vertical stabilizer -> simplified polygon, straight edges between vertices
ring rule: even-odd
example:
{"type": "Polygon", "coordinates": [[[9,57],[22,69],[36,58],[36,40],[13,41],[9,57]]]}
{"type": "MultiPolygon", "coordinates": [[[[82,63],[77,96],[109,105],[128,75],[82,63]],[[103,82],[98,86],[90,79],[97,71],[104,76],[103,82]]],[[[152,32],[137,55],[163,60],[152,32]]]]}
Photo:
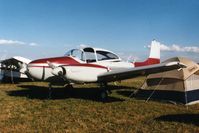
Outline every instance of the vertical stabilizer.
{"type": "Polygon", "coordinates": [[[136,62],[134,63],[135,67],[143,66],[155,64],[159,64],[160,62],[160,43],[155,40],[154,40],[151,42],[150,51],[149,57],[146,61],[142,62],[136,62]]]}
{"type": "Polygon", "coordinates": [[[160,43],[155,40],[154,39],[151,43],[150,52],[149,58],[160,59],[160,43]]]}

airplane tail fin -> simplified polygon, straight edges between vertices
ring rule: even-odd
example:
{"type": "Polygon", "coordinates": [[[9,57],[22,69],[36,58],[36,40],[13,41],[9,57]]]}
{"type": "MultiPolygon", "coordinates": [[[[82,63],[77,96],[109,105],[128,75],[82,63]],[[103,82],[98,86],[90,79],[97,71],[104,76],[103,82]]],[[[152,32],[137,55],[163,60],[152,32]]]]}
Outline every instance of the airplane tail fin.
{"type": "Polygon", "coordinates": [[[150,65],[155,64],[159,64],[160,62],[160,43],[154,40],[151,42],[150,52],[149,57],[146,61],[142,62],[136,62],[134,63],[135,67],[142,66],[150,65]]]}

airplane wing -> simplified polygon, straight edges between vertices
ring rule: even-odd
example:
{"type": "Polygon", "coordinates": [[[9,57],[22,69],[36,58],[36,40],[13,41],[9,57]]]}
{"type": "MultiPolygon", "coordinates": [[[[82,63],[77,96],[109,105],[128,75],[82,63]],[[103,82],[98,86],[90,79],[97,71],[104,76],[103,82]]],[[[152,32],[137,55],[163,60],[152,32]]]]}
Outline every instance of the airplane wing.
{"type": "Polygon", "coordinates": [[[168,71],[176,69],[179,69],[187,66],[179,62],[168,62],[166,63],[162,63],[153,65],[138,67],[127,69],[114,70],[106,73],[99,76],[98,77],[98,82],[110,82],[115,81],[128,79],[133,78],[140,76],[148,75],[150,74],[162,72],[168,71]]]}
{"type": "Polygon", "coordinates": [[[16,56],[3,60],[0,61],[2,64],[17,64],[19,62],[27,64],[31,62],[31,60],[23,57],[17,56],[16,56]]]}

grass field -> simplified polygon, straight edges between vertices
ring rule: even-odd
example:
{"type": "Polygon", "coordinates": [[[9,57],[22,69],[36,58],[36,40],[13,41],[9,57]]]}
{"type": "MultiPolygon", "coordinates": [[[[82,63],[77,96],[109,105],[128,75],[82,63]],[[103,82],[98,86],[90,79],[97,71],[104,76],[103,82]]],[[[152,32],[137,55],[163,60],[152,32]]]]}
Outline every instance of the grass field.
{"type": "Polygon", "coordinates": [[[45,133],[50,132],[72,132],[76,133],[101,132],[112,132],[121,133],[136,132],[140,133],[145,132],[166,132],[164,133],[175,132],[179,133],[183,132],[188,133],[199,132],[199,105],[194,105],[187,107],[183,105],[174,105],[174,104],[151,100],[147,102],[143,99],[138,99],[134,97],[129,97],[133,91],[140,87],[143,82],[143,78],[139,78],[132,80],[127,80],[117,85],[109,85],[113,90],[113,92],[108,99],[107,102],[101,102],[97,97],[99,90],[95,84],[87,85],[75,85],[73,90],[61,87],[55,87],[52,91],[51,98],[49,99],[48,83],[36,82],[27,82],[16,84],[0,84],[0,133],[9,132],[41,132],[45,133]]]}

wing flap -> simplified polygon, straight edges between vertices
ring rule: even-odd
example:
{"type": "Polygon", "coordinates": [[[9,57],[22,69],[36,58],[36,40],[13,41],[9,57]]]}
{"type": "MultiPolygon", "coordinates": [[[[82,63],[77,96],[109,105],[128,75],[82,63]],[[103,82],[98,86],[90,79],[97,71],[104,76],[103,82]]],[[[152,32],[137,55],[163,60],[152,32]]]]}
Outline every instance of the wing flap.
{"type": "Polygon", "coordinates": [[[162,63],[154,65],[144,66],[135,68],[125,69],[116,70],[108,72],[102,75],[98,76],[98,82],[109,82],[121,80],[133,78],[140,76],[148,75],[150,74],[162,72],[168,71],[185,67],[187,66],[179,62],[168,62],[166,63],[162,63]]]}

